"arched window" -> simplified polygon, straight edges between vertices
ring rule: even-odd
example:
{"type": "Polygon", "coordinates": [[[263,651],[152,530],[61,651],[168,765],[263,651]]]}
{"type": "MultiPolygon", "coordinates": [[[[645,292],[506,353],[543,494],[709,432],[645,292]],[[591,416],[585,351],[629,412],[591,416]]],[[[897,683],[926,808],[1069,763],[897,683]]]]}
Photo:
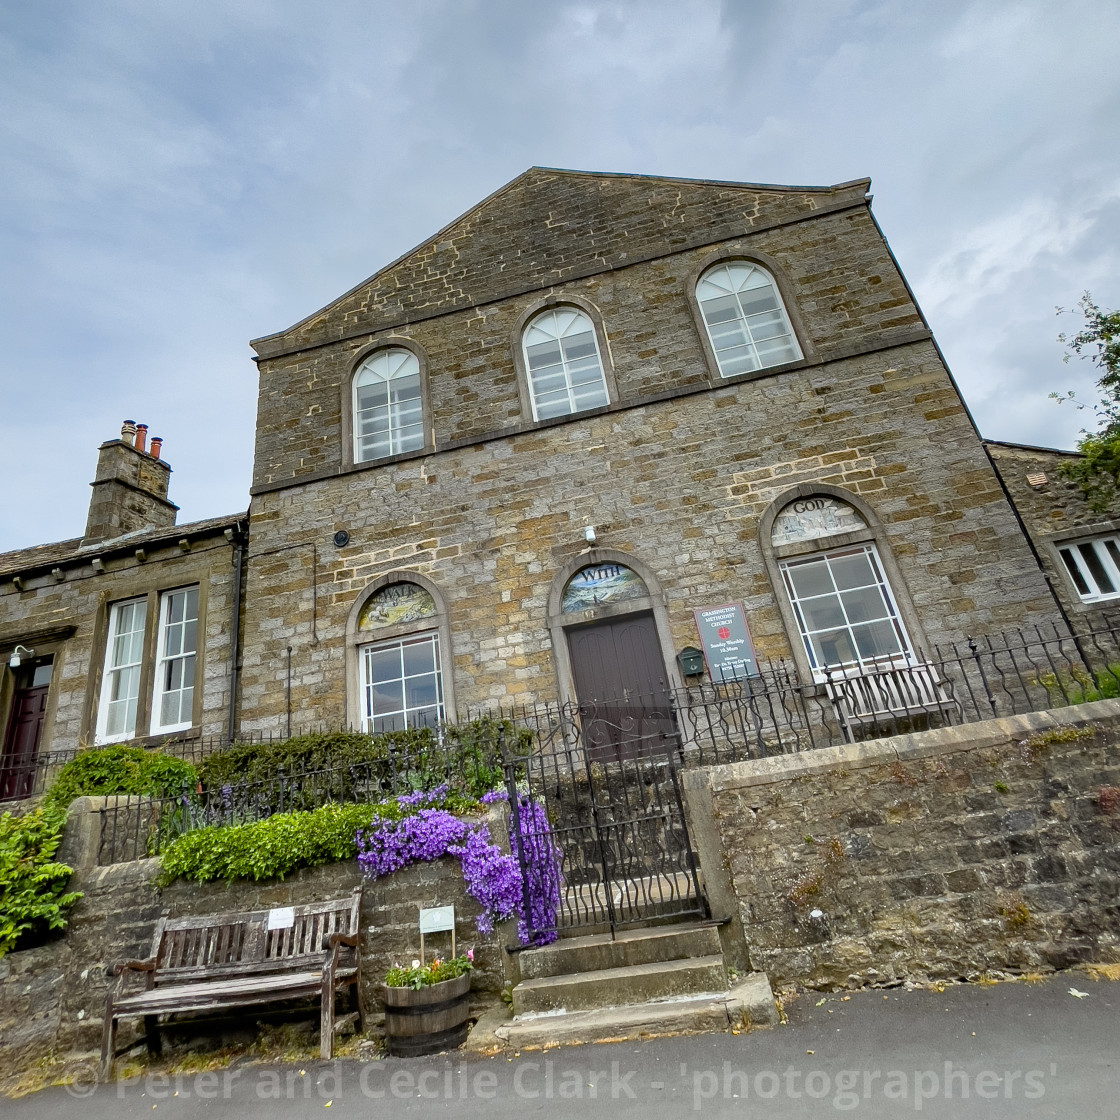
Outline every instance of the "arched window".
{"type": "Polygon", "coordinates": [[[353,377],[353,404],[354,462],[360,463],[421,449],[424,445],[424,432],[420,366],[416,355],[407,349],[396,347],[375,352],[359,366],[353,377]]]}
{"type": "Polygon", "coordinates": [[[575,413],[605,405],[609,400],[601,358],[593,324],[587,314],[575,307],[565,306],[545,311],[532,319],[523,332],[522,341],[529,391],[535,421],[575,413]]]}
{"type": "Polygon", "coordinates": [[[359,713],[362,730],[376,733],[428,726],[433,728],[444,721],[446,714],[443,661],[439,628],[440,611],[431,592],[416,583],[401,581],[382,586],[364,603],[357,621],[359,639],[382,638],[358,646],[359,713]]]}
{"type": "Polygon", "coordinates": [[[759,266],[747,261],[729,261],[705,271],[697,286],[696,295],[721,377],[730,377],[797,360],[802,356],[776,286],[769,274],[759,266]]]}
{"type": "Polygon", "coordinates": [[[813,675],[821,680],[826,672],[861,673],[878,666],[912,663],[913,648],[870,528],[858,509],[836,497],[823,494],[800,497],[784,506],[773,520],[771,545],[786,555],[777,564],[813,675]]]}

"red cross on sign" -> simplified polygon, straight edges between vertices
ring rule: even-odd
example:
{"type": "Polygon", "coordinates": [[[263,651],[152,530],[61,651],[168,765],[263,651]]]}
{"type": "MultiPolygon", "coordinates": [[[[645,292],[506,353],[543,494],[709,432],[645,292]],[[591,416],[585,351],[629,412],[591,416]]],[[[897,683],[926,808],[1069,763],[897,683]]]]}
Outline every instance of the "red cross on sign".
{"type": "Polygon", "coordinates": [[[727,640],[731,635],[731,630],[726,626],[720,626],[717,631],[718,637],[722,640],[727,640]]]}

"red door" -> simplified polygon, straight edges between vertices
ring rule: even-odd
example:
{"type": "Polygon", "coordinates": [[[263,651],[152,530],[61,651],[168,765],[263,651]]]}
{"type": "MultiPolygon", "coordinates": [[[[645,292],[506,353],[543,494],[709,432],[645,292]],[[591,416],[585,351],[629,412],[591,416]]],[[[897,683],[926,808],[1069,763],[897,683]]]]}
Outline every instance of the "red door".
{"type": "Polygon", "coordinates": [[[35,766],[46,709],[49,684],[35,684],[45,674],[49,678],[49,666],[37,669],[34,676],[25,676],[23,688],[17,683],[4,741],[3,754],[0,758],[0,800],[13,800],[30,796],[34,783],[35,766]]]}
{"type": "Polygon", "coordinates": [[[651,613],[639,613],[567,629],[570,658],[585,738],[593,758],[630,757],[656,750],[663,751],[675,733],[665,669],[654,619],[651,613]]]}

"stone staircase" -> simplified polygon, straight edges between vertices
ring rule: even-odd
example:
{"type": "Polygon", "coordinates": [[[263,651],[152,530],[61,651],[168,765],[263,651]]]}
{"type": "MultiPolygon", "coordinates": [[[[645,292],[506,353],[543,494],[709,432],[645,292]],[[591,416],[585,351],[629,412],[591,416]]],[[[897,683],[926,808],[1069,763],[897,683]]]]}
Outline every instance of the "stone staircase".
{"type": "Polygon", "coordinates": [[[627,1039],[774,1025],[779,1019],[766,974],[753,973],[730,984],[716,924],[710,923],[666,925],[610,935],[600,934],[562,939],[549,946],[519,953],[521,980],[513,989],[513,1018],[493,1028],[493,1034],[503,1043],[518,1048],[544,1047],[577,1042],[627,1039]]]}

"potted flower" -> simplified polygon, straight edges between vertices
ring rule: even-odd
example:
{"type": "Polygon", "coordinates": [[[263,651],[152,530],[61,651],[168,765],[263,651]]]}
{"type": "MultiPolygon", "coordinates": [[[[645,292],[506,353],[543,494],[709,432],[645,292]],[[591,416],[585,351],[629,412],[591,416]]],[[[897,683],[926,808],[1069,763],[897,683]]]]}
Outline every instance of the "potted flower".
{"type": "Polygon", "coordinates": [[[385,1010],[385,1029],[389,1052],[396,1056],[416,1056],[436,1053],[461,1046],[468,1032],[469,995],[474,955],[470,949],[465,955],[447,959],[435,959],[427,965],[413,959],[411,967],[393,966],[386,974],[381,989],[381,997],[385,1010]]]}

